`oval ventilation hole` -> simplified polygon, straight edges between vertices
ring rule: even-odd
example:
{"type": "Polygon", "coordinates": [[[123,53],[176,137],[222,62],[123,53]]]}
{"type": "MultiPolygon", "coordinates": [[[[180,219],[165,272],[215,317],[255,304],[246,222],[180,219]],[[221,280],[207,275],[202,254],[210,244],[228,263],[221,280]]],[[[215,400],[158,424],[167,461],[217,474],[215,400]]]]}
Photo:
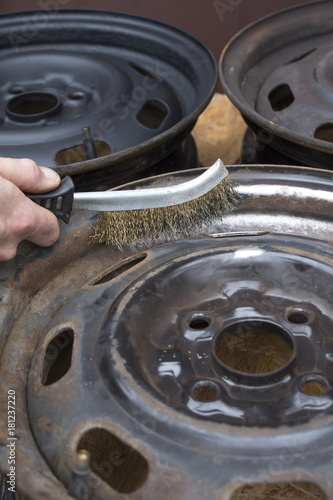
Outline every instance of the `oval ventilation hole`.
{"type": "Polygon", "coordinates": [[[156,76],[155,76],[149,72],[149,71],[135,63],[130,62],[129,65],[139,73],[142,75],[152,79],[157,80],[156,76]]]}
{"type": "MultiPolygon", "coordinates": [[[[317,484],[308,482],[298,482],[265,483],[246,484],[235,490],[229,500],[255,500],[259,499],[263,500],[267,499],[287,499],[289,498],[293,500],[327,500],[327,497],[321,488],[317,484]]],[[[293,460],[294,456],[291,449],[289,458],[287,450],[284,460],[287,462],[285,463],[281,460],[273,460],[267,463],[267,473],[272,474],[275,472],[282,472],[289,463],[288,460],[293,460]]]]}
{"type": "Polygon", "coordinates": [[[273,111],[281,111],[289,107],[293,103],[295,99],[290,87],[288,84],[281,84],[273,89],[270,93],[268,97],[273,111]]]}
{"type": "Polygon", "coordinates": [[[314,48],[294,58],[287,63],[285,64],[290,64],[296,62],[297,62],[303,59],[317,50],[317,48],[314,48]]]}
{"type": "Polygon", "coordinates": [[[320,377],[318,377],[314,376],[304,381],[301,385],[301,391],[306,394],[310,396],[320,396],[326,394],[327,390],[327,385],[324,380],[320,377]]]}
{"type": "Polygon", "coordinates": [[[147,254],[141,254],[139,255],[121,262],[118,266],[114,268],[109,272],[102,277],[97,281],[91,284],[94,286],[102,284],[109,282],[118,276],[124,273],[132,268],[136,265],[143,261],[147,256],[147,254]]]}
{"type": "Polygon", "coordinates": [[[291,323],[296,324],[304,324],[308,323],[310,318],[310,314],[306,309],[302,308],[288,308],[286,311],[285,316],[287,320],[291,323]]]}
{"type": "MultiPolygon", "coordinates": [[[[84,146],[81,144],[59,151],[56,155],[55,160],[58,166],[81,162],[87,160],[84,146]]],[[[106,142],[97,140],[93,142],[96,150],[97,158],[105,156],[111,154],[111,147],[106,142]]]]}
{"type": "Polygon", "coordinates": [[[89,452],[90,456],[90,467],[91,471],[115,490],[120,493],[132,493],[141,487],[147,479],[149,467],[146,459],[139,452],[110,432],[103,429],[94,428],[90,430],[82,436],[78,445],[78,451],[85,450],[89,452]]]}
{"type": "Polygon", "coordinates": [[[293,348],[290,340],[286,338],[286,333],[275,325],[264,321],[255,322],[243,322],[232,325],[220,333],[215,346],[215,353],[218,359],[228,367],[239,372],[249,374],[265,374],[279,369],[285,366],[293,355],[293,348]]]}
{"type": "Polygon", "coordinates": [[[201,381],[197,383],[196,383],[192,390],[192,396],[196,401],[203,402],[210,402],[216,400],[218,395],[218,390],[217,385],[209,381],[201,381]]]}
{"type": "Polygon", "coordinates": [[[206,315],[198,314],[194,314],[188,321],[188,325],[191,329],[196,330],[203,330],[208,328],[210,324],[210,320],[206,315]]]}
{"type": "Polygon", "coordinates": [[[317,128],[314,133],[314,138],[324,141],[332,143],[333,141],[333,123],[326,123],[317,128]]]}
{"type": "Polygon", "coordinates": [[[42,385],[46,386],[54,383],[61,379],[66,374],[70,368],[72,360],[72,354],[74,338],[74,334],[73,330],[68,328],[57,334],[49,343],[45,351],[42,378],[42,385]]]}
{"type": "Polygon", "coordinates": [[[136,119],[143,125],[148,128],[153,129],[158,129],[161,125],[168,113],[168,109],[166,107],[161,101],[155,100],[148,100],[142,107],[137,114],[136,119]]]}
{"type": "Polygon", "coordinates": [[[304,272],[309,271],[311,270],[311,266],[307,264],[301,263],[297,263],[293,264],[294,269],[299,272],[304,272]]]}

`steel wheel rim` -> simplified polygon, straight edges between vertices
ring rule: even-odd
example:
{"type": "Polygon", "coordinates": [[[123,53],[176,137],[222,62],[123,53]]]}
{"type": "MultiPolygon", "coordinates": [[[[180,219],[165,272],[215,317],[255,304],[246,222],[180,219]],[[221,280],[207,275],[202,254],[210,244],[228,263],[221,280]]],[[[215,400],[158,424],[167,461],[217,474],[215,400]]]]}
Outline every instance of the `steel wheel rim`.
{"type": "MultiPolygon", "coordinates": [[[[129,169],[141,170],[158,161],[177,148],[192,129],[197,118],[210,101],[216,85],[217,77],[216,65],[210,52],[199,40],[172,26],[136,16],[102,11],[61,10],[46,20],[39,11],[1,15],[0,22],[3,36],[2,51],[2,63],[8,66],[7,79],[12,72],[11,83],[7,80],[2,83],[4,121],[2,125],[4,133],[11,134],[2,146],[3,154],[10,155],[10,144],[24,143],[21,156],[30,157],[47,166],[72,174],[113,166],[116,176],[125,178],[129,169]],[[94,138],[104,140],[111,148],[111,154],[94,159],[82,161],[77,164],[55,164],[55,156],[59,151],[82,143],[80,136],[82,127],[90,127],[94,138]],[[53,117],[46,117],[41,113],[22,111],[5,115],[13,100],[26,93],[26,105],[31,106],[31,91],[51,94],[61,101],[62,107],[53,117]],[[162,114],[157,128],[150,128],[137,120],[137,115],[150,102],[155,102],[156,113],[163,104],[166,116],[162,114]],[[29,56],[31,71],[36,74],[29,79],[21,74],[19,68],[24,62],[25,56],[29,56]],[[25,26],[33,26],[36,31],[28,38],[24,38],[22,31],[25,26]],[[37,131],[44,136],[36,150],[35,146],[37,131]],[[21,129],[18,123],[23,120],[32,122],[21,129]],[[25,142],[16,140],[19,133],[25,137],[25,142]],[[112,147],[112,135],[118,144],[112,147]],[[128,135],[129,124],[134,132],[128,135]],[[120,101],[127,96],[128,104],[120,101]],[[131,142],[130,135],[139,137],[131,142]],[[64,125],[69,128],[66,133],[62,130],[64,125]],[[113,95],[108,87],[110,79],[113,95]],[[75,68],[77,60],[81,69],[75,68]],[[184,91],[186,80],[188,92],[184,91]],[[99,77],[94,83],[94,75],[99,77]]],[[[45,106],[45,98],[41,97],[38,106],[45,106]]]]}
{"type": "MultiPolygon", "coordinates": [[[[294,7],[266,17],[245,28],[230,41],[222,52],[219,64],[219,75],[224,90],[234,105],[238,108],[246,122],[256,135],[260,143],[269,146],[282,154],[295,160],[299,163],[320,168],[330,168],[332,151],[332,145],[330,141],[320,140],[309,134],[298,133],[295,126],[289,128],[284,122],[283,111],[275,111],[273,117],[267,118],[258,110],[256,100],[269,79],[269,73],[286,65],[294,58],[296,64],[302,64],[314,55],[313,50],[316,44],[304,48],[306,44],[311,44],[312,37],[329,36],[331,30],[329,20],[331,16],[332,5],[325,2],[315,2],[294,7]],[[272,66],[267,74],[261,74],[260,63],[266,58],[272,66]],[[257,82],[253,81],[253,87],[247,86],[246,79],[252,70],[252,75],[258,74],[257,82]],[[289,54],[285,47],[291,47],[289,54]],[[241,59],[236,55],[241,53],[241,59]]],[[[314,64],[314,72],[321,63],[322,56],[314,64]]],[[[294,106],[298,96],[296,88],[295,102],[289,105],[294,106]]],[[[331,121],[322,119],[322,123],[331,121]]],[[[281,86],[285,83],[282,77],[281,86]]],[[[303,116],[299,122],[305,121],[303,116]]],[[[313,96],[318,91],[313,90],[313,96]]],[[[312,109],[309,105],[309,115],[312,109]]],[[[322,48],[326,47],[325,41],[322,48]]],[[[276,89],[271,87],[271,91],[276,89]]]]}
{"type": "MultiPolygon", "coordinates": [[[[259,428],[231,426],[185,415],[176,408],[168,413],[174,422],[178,437],[177,444],[171,440],[166,450],[162,444],[166,438],[169,424],[165,412],[165,406],[151,389],[148,388],[138,379],[135,386],[138,398],[145,402],[145,408],[140,403],[137,407],[131,396],[125,404],[126,411],[121,410],[114,424],[113,431],[122,425],[127,440],[148,459],[152,471],[161,472],[156,466],[156,452],[165,453],[174,465],[178,462],[178,470],[185,459],[189,459],[191,472],[183,470],[178,478],[185,487],[181,492],[179,498],[193,497],[194,491],[188,478],[195,473],[202,462],[198,459],[208,449],[211,459],[216,458],[211,464],[212,470],[216,467],[220,470],[223,463],[224,477],[211,485],[210,493],[215,494],[227,487],[235,472],[233,458],[237,461],[239,474],[246,480],[258,480],[262,475],[270,477],[281,453],[291,441],[294,457],[288,472],[290,479],[297,473],[298,479],[309,475],[330,493],[330,471],[327,460],[330,455],[332,430],[332,414],[314,418],[296,428],[292,426],[283,426],[276,428],[259,428]],[[269,453],[261,458],[260,469],[257,465],[248,466],[251,461],[251,451],[261,443],[275,445],[267,448],[269,453]],[[192,458],[188,456],[188,447],[181,448],[182,439],[186,441],[193,431],[201,444],[193,457],[193,448],[189,447],[192,458]],[[130,422],[134,416],[141,423],[140,432],[137,427],[131,429],[130,422]],[[242,450],[243,464],[244,470],[240,464],[239,450],[242,450]],[[244,450],[244,443],[249,449],[248,462],[244,450]],[[223,447],[220,448],[220,437],[223,437],[223,447]],[[237,441],[239,445],[238,452],[234,446],[237,441]],[[316,472],[311,469],[316,462],[316,472]],[[258,470],[265,471],[260,477],[258,470]],[[224,454],[228,443],[228,454],[224,454]],[[301,459],[301,455],[305,457],[306,463],[301,459]],[[171,460],[172,450],[176,451],[171,460]],[[277,435],[281,441],[276,441],[277,435]],[[300,454],[301,442],[303,447],[300,454]],[[270,470],[267,463],[272,465],[270,470]]],[[[333,225],[331,215],[331,199],[322,192],[330,193],[333,187],[329,172],[287,167],[251,167],[245,170],[244,167],[231,167],[231,177],[233,181],[243,193],[244,198],[237,211],[222,222],[216,222],[202,232],[211,234],[208,239],[202,237],[181,241],[176,244],[179,258],[192,254],[191,245],[197,249],[201,246],[216,249],[235,245],[243,249],[250,248],[255,249],[268,243],[270,238],[275,238],[277,217],[280,218],[279,237],[288,242],[296,239],[301,242],[299,255],[306,253],[306,244],[315,249],[317,241],[319,247],[323,245],[324,250],[319,252],[328,266],[330,261],[331,245],[327,243],[333,233],[333,225]],[[260,221],[254,221],[255,212],[259,216],[261,202],[265,199],[270,202],[269,208],[270,218],[262,216],[260,221]],[[297,204],[297,188],[311,190],[313,204],[303,197],[300,190],[297,204]],[[262,185],[276,192],[267,200],[265,192],[258,194],[262,185]],[[293,190],[293,196],[282,190],[282,185],[293,190]],[[288,203],[295,208],[289,216],[288,203]],[[249,217],[253,220],[252,226],[248,225],[249,217]],[[319,201],[321,218],[318,218],[319,201]],[[243,231],[246,223],[248,231],[243,231]]],[[[77,233],[75,241],[80,234],[81,244],[73,245],[74,241],[70,241],[66,235],[68,229],[64,228],[63,236],[69,246],[63,249],[62,259],[66,255],[69,260],[61,262],[61,269],[55,270],[48,284],[44,282],[43,293],[37,293],[41,283],[41,276],[50,271],[50,265],[60,261],[60,255],[56,258],[57,249],[37,251],[31,247],[26,256],[25,272],[17,275],[23,291],[29,282],[37,262],[41,273],[30,286],[29,294],[34,296],[33,300],[40,305],[47,302],[47,296],[57,290],[54,305],[57,310],[56,299],[65,304],[78,287],[85,292],[93,286],[100,291],[101,296],[111,285],[102,281],[109,272],[125,263],[130,264],[122,275],[115,276],[112,281],[113,293],[122,302],[122,289],[131,294],[131,288],[137,279],[141,280],[145,272],[152,273],[154,267],[152,257],[158,262],[163,263],[174,243],[139,250],[130,248],[121,256],[111,249],[96,247],[87,253],[88,247],[89,223],[86,212],[80,212],[74,220],[77,233]],[[67,280],[71,281],[68,273],[71,268],[75,279],[67,289],[64,297],[63,281],[67,272],[67,280]],[[81,262],[78,258],[82,253],[87,255],[81,262]],[[68,256],[68,249],[72,246],[72,255],[68,256]],[[87,243],[86,248],[82,248],[83,241],[87,243]],[[142,259],[143,254],[148,255],[142,259]]],[[[31,358],[40,338],[40,333],[32,330],[40,327],[45,330],[44,320],[51,315],[45,308],[45,314],[37,318],[32,314],[34,321],[31,325],[30,334],[34,336],[33,347],[22,351],[22,357],[19,361],[28,369],[37,370],[39,389],[48,389],[40,387],[40,364],[47,342],[47,336],[42,341],[43,348],[37,352],[35,361],[31,364],[31,358]]],[[[34,403],[30,403],[30,415],[33,419],[34,432],[45,436],[48,432],[49,410],[37,415],[34,403]]],[[[37,455],[34,459],[45,475],[51,481],[52,475],[41,458],[29,430],[25,429],[22,435],[22,444],[30,445],[37,455]]],[[[133,372],[121,372],[122,357],[120,351],[116,356],[115,369],[125,377],[124,391],[130,390],[129,377],[133,376],[133,372]]],[[[20,382],[20,374],[9,359],[2,358],[2,371],[6,365],[11,370],[16,382],[20,382]]],[[[196,495],[207,494],[208,483],[194,488],[196,495]]],[[[33,460],[22,446],[21,466],[25,460],[33,460]]],[[[73,456],[76,441],[70,444],[67,450],[68,456],[73,456]]],[[[37,393],[33,394],[35,389],[30,385],[29,396],[36,400],[37,393]]],[[[286,463],[283,469],[275,477],[286,477],[286,463]]],[[[13,336],[12,341],[7,342],[6,349],[8,353],[15,340],[13,336]]],[[[179,178],[194,175],[193,171],[179,174],[179,178]]],[[[149,478],[143,487],[154,488],[149,478]]],[[[47,328],[49,341],[51,329],[56,325],[49,324],[47,328]]],[[[31,498],[36,492],[35,485],[31,485],[31,498]]],[[[89,425],[80,425],[80,433],[87,429],[89,425]]],[[[105,418],[101,418],[98,425],[107,425],[105,418]]],[[[25,394],[26,381],[21,381],[24,387],[21,397],[25,394]]],[[[8,315],[4,322],[8,326],[11,321],[8,315]]],[[[19,319],[16,326],[18,334],[21,326],[19,319]]],[[[21,331],[20,342],[24,342],[24,332],[21,331]]],[[[86,356],[89,351],[88,345],[86,352],[82,351],[81,356],[86,356]]],[[[65,315],[61,317],[65,325],[68,320],[65,315]]],[[[51,494],[58,495],[51,489],[48,494],[52,498],[51,494]]],[[[16,298],[12,303],[20,307],[16,298]]],[[[111,305],[106,300],[107,310],[111,305]]],[[[94,317],[89,320],[95,325],[94,317]]],[[[80,303],[79,294],[75,300],[80,303]]],[[[21,255],[15,263],[20,263],[21,255]]],[[[34,305],[30,303],[31,313],[34,305]]],[[[5,455],[1,452],[2,461],[5,455]]],[[[89,383],[89,376],[85,381],[89,383]]],[[[6,387],[2,391],[4,396],[6,387]]],[[[47,456],[48,451],[43,449],[47,456]]],[[[91,363],[87,358],[86,363],[91,363]]],[[[29,307],[27,301],[25,307],[29,307]]]]}

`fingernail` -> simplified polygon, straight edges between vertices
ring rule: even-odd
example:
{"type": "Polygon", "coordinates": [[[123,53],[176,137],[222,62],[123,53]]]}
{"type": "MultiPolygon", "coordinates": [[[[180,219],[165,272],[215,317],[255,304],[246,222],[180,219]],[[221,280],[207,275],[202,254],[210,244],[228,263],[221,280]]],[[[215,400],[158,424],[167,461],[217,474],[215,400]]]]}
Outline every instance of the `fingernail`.
{"type": "Polygon", "coordinates": [[[41,167],[43,171],[45,178],[53,184],[58,185],[60,182],[60,178],[58,174],[52,169],[51,168],[41,167]]]}

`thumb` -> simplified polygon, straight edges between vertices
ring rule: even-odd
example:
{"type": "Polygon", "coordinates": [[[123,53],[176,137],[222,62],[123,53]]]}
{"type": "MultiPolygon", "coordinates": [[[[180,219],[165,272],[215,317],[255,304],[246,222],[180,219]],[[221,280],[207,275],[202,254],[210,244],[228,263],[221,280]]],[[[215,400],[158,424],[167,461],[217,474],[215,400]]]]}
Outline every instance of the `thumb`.
{"type": "Polygon", "coordinates": [[[29,159],[0,158],[0,175],[14,184],[23,191],[30,192],[46,192],[55,189],[60,183],[60,177],[54,170],[44,167],[39,167],[33,160],[29,159]]]}

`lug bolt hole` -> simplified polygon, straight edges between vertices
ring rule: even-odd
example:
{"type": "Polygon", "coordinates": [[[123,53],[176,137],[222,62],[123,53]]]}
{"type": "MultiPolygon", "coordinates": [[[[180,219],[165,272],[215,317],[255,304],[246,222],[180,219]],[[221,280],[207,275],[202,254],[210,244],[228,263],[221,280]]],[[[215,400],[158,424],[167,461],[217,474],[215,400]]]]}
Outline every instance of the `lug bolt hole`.
{"type": "Polygon", "coordinates": [[[69,99],[74,100],[80,100],[84,98],[85,94],[83,92],[79,91],[76,91],[72,92],[68,95],[69,99]]]}
{"type": "Polygon", "coordinates": [[[208,381],[203,381],[199,382],[193,387],[192,392],[192,396],[196,401],[203,402],[210,402],[216,400],[218,396],[218,390],[217,386],[213,383],[208,381]]]}
{"type": "Polygon", "coordinates": [[[209,317],[200,314],[196,314],[191,317],[188,321],[188,325],[191,329],[196,330],[204,330],[208,328],[211,322],[209,317]]]}
{"type": "Polygon", "coordinates": [[[320,396],[326,394],[327,390],[327,385],[324,380],[320,377],[312,377],[305,380],[301,383],[301,391],[306,394],[310,396],[320,396]]]}
{"type": "Polygon", "coordinates": [[[302,308],[288,308],[286,311],[285,316],[287,320],[291,323],[296,324],[305,324],[309,322],[311,316],[310,313],[306,309],[302,308]]]}

